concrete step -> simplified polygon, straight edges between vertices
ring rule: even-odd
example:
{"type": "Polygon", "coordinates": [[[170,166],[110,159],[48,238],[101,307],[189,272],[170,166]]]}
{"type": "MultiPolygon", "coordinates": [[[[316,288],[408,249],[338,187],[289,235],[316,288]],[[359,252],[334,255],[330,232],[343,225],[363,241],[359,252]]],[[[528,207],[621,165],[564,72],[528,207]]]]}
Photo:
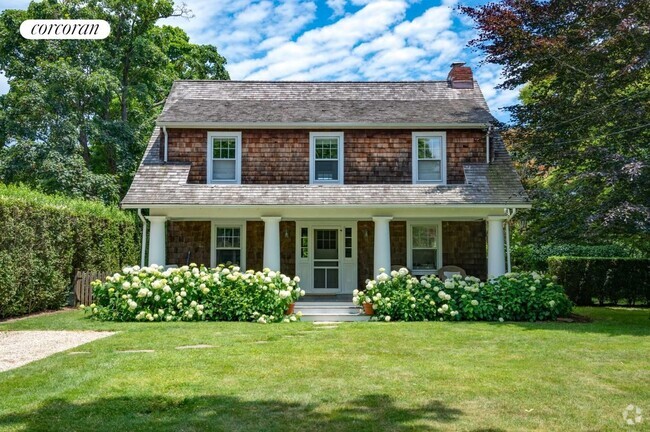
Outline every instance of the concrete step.
{"type": "Polygon", "coordinates": [[[301,311],[303,321],[322,322],[366,321],[370,318],[363,313],[363,309],[349,302],[297,302],[295,306],[295,312],[301,311]]]}
{"type": "Polygon", "coordinates": [[[300,300],[295,303],[295,307],[323,307],[342,308],[359,307],[351,302],[345,302],[329,301],[331,302],[323,301],[302,301],[300,300]]]}
{"type": "Polygon", "coordinates": [[[369,321],[370,316],[364,315],[349,315],[327,314],[316,314],[312,315],[304,315],[301,317],[301,321],[312,322],[342,322],[365,321],[369,321]]]}

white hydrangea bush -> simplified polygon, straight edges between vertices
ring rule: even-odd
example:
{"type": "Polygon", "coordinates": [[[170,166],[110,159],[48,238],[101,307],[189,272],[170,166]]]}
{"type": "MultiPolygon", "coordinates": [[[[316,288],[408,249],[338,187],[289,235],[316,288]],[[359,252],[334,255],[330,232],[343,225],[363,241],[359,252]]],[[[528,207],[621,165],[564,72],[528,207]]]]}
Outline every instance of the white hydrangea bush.
{"type": "Polygon", "coordinates": [[[264,323],[275,322],[292,322],[300,319],[298,315],[286,315],[289,306],[305,294],[299,285],[300,280],[297,276],[293,278],[269,269],[256,272],[251,270],[244,272],[236,266],[209,268],[192,264],[178,268],[165,268],[155,265],[147,267],[127,267],[102,281],[93,281],[93,292],[95,303],[82,307],[90,316],[101,320],[124,321],[248,321],[264,323]]]}
{"type": "Polygon", "coordinates": [[[507,321],[531,321],[555,318],[570,314],[572,305],[561,286],[557,285],[551,278],[537,274],[527,273],[512,273],[484,282],[473,276],[454,275],[443,282],[435,275],[422,276],[418,278],[410,274],[406,267],[388,274],[382,268],[375,280],[367,280],[365,290],[353,291],[353,302],[359,305],[370,304],[374,311],[373,319],[381,321],[390,321],[394,320],[411,321],[485,320],[502,322],[507,321]]]}

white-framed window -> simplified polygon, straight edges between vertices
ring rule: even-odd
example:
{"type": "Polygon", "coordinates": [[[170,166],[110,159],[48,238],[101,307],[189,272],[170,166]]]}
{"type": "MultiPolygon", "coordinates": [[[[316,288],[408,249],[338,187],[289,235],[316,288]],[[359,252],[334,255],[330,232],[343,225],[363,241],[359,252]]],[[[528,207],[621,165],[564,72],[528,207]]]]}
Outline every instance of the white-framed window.
{"type": "Polygon", "coordinates": [[[431,274],[436,272],[442,265],[441,222],[412,222],[407,224],[407,265],[415,275],[431,274]]]}
{"type": "Polygon", "coordinates": [[[412,132],[413,154],[413,183],[435,183],[446,184],[446,132],[412,132]]]}
{"type": "Polygon", "coordinates": [[[310,132],[310,183],[315,184],[343,184],[344,156],[344,136],[343,132],[310,132]]]}
{"type": "Polygon", "coordinates": [[[245,265],[246,251],[246,238],[245,240],[246,227],[245,223],[233,223],[218,221],[213,223],[212,234],[212,246],[213,251],[211,264],[213,267],[222,264],[230,264],[240,266],[242,270],[246,269],[245,265]]]}
{"type": "Polygon", "coordinates": [[[214,132],[208,132],[207,167],[207,183],[228,183],[237,184],[241,182],[241,132],[221,131],[223,132],[216,131],[214,132]]]}

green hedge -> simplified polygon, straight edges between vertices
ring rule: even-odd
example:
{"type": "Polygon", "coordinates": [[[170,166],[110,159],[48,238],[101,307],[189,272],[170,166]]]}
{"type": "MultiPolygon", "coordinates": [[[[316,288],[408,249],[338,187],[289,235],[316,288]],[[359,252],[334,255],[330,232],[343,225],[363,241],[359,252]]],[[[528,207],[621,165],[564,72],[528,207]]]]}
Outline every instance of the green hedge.
{"type": "Polygon", "coordinates": [[[124,212],[115,207],[107,207],[100,203],[43,194],[24,187],[0,184],[0,277],[0,319],[39,311],[58,308],[65,304],[75,269],[103,271],[119,270],[123,265],[136,263],[139,259],[138,227],[135,215],[124,212]]]}
{"type": "Polygon", "coordinates": [[[616,304],[623,299],[628,305],[650,304],[650,259],[644,259],[620,257],[612,258],[578,257],[549,257],[548,262],[549,272],[558,278],[558,283],[564,286],[567,294],[577,305],[591,305],[595,298],[599,304],[611,303],[616,304]]]}
{"type": "Polygon", "coordinates": [[[639,252],[623,246],[614,244],[602,245],[558,244],[548,244],[542,245],[529,244],[525,245],[517,245],[513,246],[511,253],[513,268],[519,271],[548,271],[548,258],[554,256],[591,257],[630,257],[639,258],[641,257],[639,252]]]}

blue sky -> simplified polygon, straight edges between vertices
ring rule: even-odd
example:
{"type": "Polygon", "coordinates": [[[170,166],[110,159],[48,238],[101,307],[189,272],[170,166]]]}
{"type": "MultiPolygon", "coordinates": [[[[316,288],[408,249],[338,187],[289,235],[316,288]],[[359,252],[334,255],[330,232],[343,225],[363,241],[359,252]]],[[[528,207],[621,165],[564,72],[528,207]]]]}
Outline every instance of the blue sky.
{"type": "MultiPolygon", "coordinates": [[[[458,0],[282,0],[185,0],[195,16],[191,19],[179,18],[168,19],[163,22],[181,27],[189,34],[192,42],[215,45],[228,61],[227,67],[232,79],[247,80],[432,80],[445,79],[451,62],[463,61],[471,66],[493,113],[502,120],[507,120],[507,115],[498,108],[516,103],[518,92],[498,90],[494,87],[502,80],[499,66],[479,64],[483,54],[467,49],[466,44],[475,34],[470,22],[456,11],[458,0]]],[[[26,8],[29,0],[3,0],[1,8],[26,8]]],[[[0,94],[7,91],[7,81],[0,75],[0,94]]],[[[485,2],[480,0],[469,0],[462,4],[475,4],[485,2]]]]}

